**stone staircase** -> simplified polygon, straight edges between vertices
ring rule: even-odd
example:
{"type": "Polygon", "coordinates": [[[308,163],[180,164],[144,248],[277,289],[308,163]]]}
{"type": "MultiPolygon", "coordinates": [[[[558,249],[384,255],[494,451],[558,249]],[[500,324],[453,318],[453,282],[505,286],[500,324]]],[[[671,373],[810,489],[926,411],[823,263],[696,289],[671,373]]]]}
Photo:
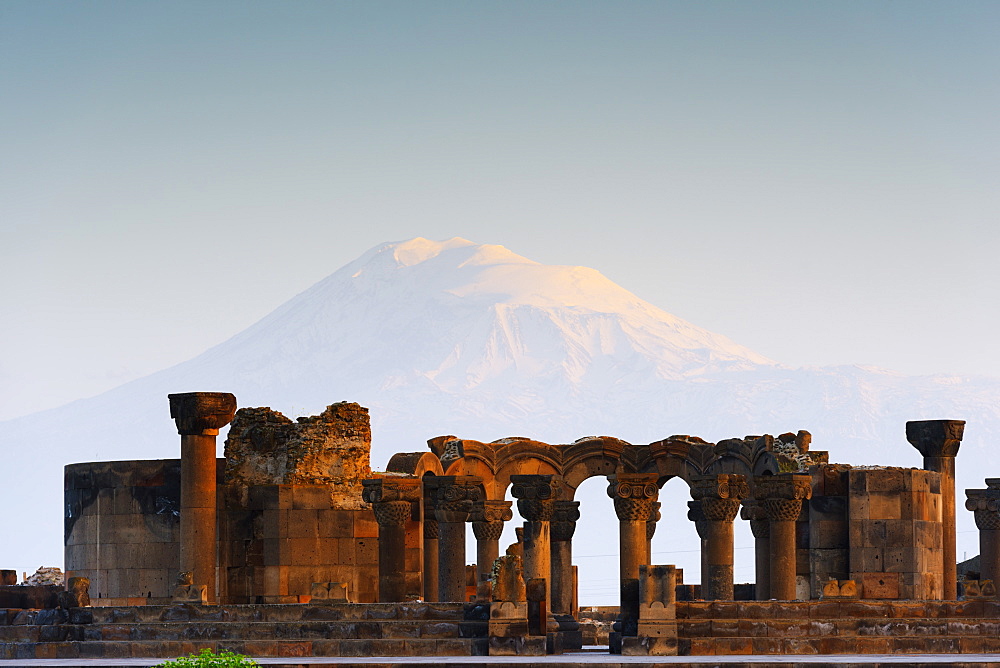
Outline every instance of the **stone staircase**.
{"type": "Polygon", "coordinates": [[[479,656],[487,653],[488,606],[457,603],[409,603],[405,604],[253,605],[208,606],[190,605],[79,608],[70,610],[48,609],[40,610],[0,609],[0,659],[155,658],[172,658],[192,654],[206,648],[216,651],[227,650],[252,656],[297,657],[442,656],[479,656]]]}
{"type": "Polygon", "coordinates": [[[995,600],[961,601],[909,601],[832,600],[801,602],[677,602],[678,648],[680,655],[728,655],[751,654],[761,655],[856,654],[968,654],[1000,652],[1000,603],[995,600]]]}

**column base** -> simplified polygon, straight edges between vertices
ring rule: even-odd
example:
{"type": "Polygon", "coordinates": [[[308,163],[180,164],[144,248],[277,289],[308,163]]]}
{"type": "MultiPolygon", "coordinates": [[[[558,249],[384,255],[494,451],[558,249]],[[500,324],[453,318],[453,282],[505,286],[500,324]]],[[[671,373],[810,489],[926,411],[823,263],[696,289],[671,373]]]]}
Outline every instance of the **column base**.
{"type": "Polygon", "coordinates": [[[637,636],[623,638],[622,647],[619,653],[624,656],[676,656],[678,652],[678,642],[676,637],[637,636]]]}
{"type": "Polygon", "coordinates": [[[581,649],[583,645],[583,639],[579,622],[571,615],[554,615],[558,625],[558,634],[560,638],[560,644],[563,651],[581,649]]]}

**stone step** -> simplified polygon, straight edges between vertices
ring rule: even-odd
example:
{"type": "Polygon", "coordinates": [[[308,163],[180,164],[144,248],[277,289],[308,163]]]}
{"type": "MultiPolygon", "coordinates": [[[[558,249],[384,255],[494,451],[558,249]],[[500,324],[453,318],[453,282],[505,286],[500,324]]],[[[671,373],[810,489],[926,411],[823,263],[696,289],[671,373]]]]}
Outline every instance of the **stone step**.
{"type": "Polygon", "coordinates": [[[457,603],[424,603],[392,604],[274,604],[206,606],[184,604],[164,606],[95,607],[87,608],[95,623],[131,623],[165,621],[290,621],[425,619],[461,620],[469,604],[457,603]]]}
{"type": "Polygon", "coordinates": [[[194,622],[99,624],[25,625],[0,626],[0,642],[118,641],[186,640],[327,639],[429,639],[456,638],[486,632],[486,625],[466,622],[427,620],[370,620],[366,621],[256,622],[194,622]]]}
{"type": "Polygon", "coordinates": [[[960,636],[1000,636],[1000,619],[996,618],[872,618],[820,619],[793,620],[789,619],[703,619],[699,620],[677,619],[678,634],[682,637],[802,637],[935,636],[951,637],[960,636]]]}
{"type": "Polygon", "coordinates": [[[216,651],[227,650],[250,656],[291,657],[454,656],[482,656],[487,650],[487,639],[449,639],[330,639],[298,640],[217,640],[173,641],[91,641],[0,643],[0,659],[162,658],[172,658],[189,655],[205,649],[216,651]]]}
{"type": "Polygon", "coordinates": [[[989,654],[1000,652],[1000,638],[985,636],[867,636],[839,637],[833,636],[799,638],[745,637],[678,638],[678,651],[680,655],[848,655],[913,654],[989,654]]]}

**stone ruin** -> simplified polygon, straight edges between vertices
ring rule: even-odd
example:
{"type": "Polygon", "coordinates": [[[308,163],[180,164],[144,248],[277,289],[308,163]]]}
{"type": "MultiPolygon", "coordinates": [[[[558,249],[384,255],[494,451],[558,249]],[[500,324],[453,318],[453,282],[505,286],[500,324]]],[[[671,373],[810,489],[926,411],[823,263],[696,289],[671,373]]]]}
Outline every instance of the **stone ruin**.
{"type": "MultiPolygon", "coordinates": [[[[268,408],[237,408],[232,394],[194,393],[169,396],[181,443],[180,460],[86,463],[66,466],[66,568],[71,592],[37,613],[0,611],[0,658],[82,652],[72,630],[90,625],[88,655],[126,651],[104,638],[113,620],[180,624],[206,644],[218,632],[228,648],[269,655],[528,655],[566,652],[604,640],[612,653],[631,655],[964,652],[1000,651],[995,629],[1000,607],[994,582],[1000,571],[1000,479],[987,479],[985,490],[967,490],[966,508],[975,513],[982,546],[979,579],[959,583],[956,570],[954,469],[965,423],[946,420],[907,423],[905,436],[924,457],[924,469],[832,465],[826,452],[812,450],[809,432],[750,436],[713,443],[682,434],[640,446],[610,437],[590,437],[559,446],[513,436],[490,443],[445,436],[429,439],[429,451],[396,454],[385,473],[371,473],[368,411],[355,403],[333,404],[319,415],[294,421],[268,408]],[[580,512],[574,493],[585,479],[602,476],[619,521],[621,605],[605,612],[580,607],[571,547],[580,512]],[[658,488],[671,477],[681,477],[692,491],[686,512],[700,538],[701,573],[651,563],[650,542],[662,513],[658,488]],[[733,522],[748,521],[755,539],[756,578],[752,586],[733,583],[733,522]],[[12,643],[6,626],[43,624],[54,642],[12,643]],[[497,544],[505,523],[513,518],[511,494],[525,523],[503,557],[497,544]],[[238,620],[280,619],[264,638],[244,636],[238,620]],[[232,420],[223,460],[215,457],[216,434],[232,420]],[[469,566],[464,543],[469,524],[476,539],[475,565],[469,566]]],[[[181,648],[150,629],[126,650],[133,656],[162,656],[181,648]]]]}

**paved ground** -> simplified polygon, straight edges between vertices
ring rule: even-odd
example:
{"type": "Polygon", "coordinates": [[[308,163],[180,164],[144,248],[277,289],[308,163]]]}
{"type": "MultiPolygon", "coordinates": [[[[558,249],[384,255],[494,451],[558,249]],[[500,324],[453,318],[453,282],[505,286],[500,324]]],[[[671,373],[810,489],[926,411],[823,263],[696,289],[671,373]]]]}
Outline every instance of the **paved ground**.
{"type": "MultiPolygon", "coordinates": [[[[296,658],[257,658],[258,663],[272,668],[302,666],[310,668],[360,666],[367,668],[406,668],[410,666],[442,665],[451,668],[472,668],[476,666],[499,664],[531,668],[535,666],[547,668],[574,668],[578,666],[606,666],[610,668],[639,665],[675,668],[721,666],[728,668],[767,668],[774,665],[783,668],[818,668],[829,666],[860,668],[887,665],[897,668],[924,666],[952,666],[984,668],[1000,668],[1000,655],[972,654],[950,655],[834,655],[789,656],[766,655],[744,656],[634,657],[613,656],[603,653],[586,652],[540,657],[377,657],[353,658],[310,657],[296,658]]],[[[156,659],[37,659],[33,660],[0,660],[0,668],[11,666],[29,667],[134,668],[153,666],[164,661],[156,659]]]]}

